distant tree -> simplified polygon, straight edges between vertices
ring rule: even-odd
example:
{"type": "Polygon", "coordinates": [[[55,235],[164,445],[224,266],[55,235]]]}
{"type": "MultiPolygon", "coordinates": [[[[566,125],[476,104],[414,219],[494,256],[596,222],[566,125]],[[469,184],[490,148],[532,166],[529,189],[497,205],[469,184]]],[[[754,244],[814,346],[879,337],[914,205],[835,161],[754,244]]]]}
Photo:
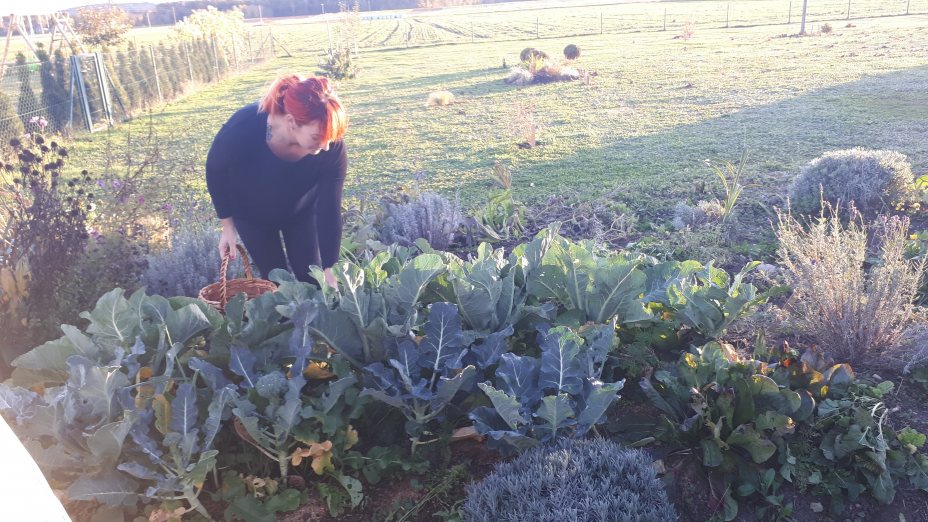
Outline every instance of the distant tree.
{"type": "Polygon", "coordinates": [[[118,7],[112,6],[96,6],[94,7],[86,7],[78,9],[75,19],[75,29],[80,35],[83,42],[92,46],[110,45],[119,43],[132,26],[131,21],[125,11],[118,7]]]}

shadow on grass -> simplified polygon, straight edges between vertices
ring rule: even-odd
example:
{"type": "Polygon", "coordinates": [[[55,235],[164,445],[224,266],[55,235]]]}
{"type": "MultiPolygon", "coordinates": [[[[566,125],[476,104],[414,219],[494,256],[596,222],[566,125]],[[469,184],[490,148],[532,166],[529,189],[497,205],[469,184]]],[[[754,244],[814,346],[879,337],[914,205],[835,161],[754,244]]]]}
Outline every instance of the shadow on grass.
{"type": "Polygon", "coordinates": [[[857,81],[814,91],[774,103],[752,107],[694,123],[675,126],[651,135],[618,137],[600,146],[582,147],[554,162],[524,162],[519,177],[534,181],[534,187],[515,186],[523,200],[541,200],[549,195],[578,191],[591,197],[617,190],[616,199],[649,217],[664,217],[678,200],[724,197],[721,185],[712,170],[704,164],[704,159],[737,161],[745,147],[749,154],[745,183],[757,184],[755,195],[786,195],[789,180],[799,167],[826,151],[859,146],[869,148],[897,150],[907,155],[916,174],[928,170],[928,90],[928,65],[890,73],[870,76],[857,81]],[[703,186],[709,194],[697,194],[703,186]]]}

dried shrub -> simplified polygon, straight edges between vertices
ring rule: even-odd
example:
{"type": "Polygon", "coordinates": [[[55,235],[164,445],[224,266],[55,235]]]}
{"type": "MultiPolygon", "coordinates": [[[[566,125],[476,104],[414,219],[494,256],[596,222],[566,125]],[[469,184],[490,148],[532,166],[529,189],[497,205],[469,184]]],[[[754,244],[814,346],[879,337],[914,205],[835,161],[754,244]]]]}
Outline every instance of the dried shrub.
{"type": "Polygon", "coordinates": [[[614,201],[614,194],[610,193],[594,199],[583,198],[578,194],[564,194],[548,197],[544,203],[531,208],[528,213],[528,236],[546,227],[552,222],[561,222],[560,233],[575,240],[591,239],[598,243],[612,246],[617,248],[625,246],[635,233],[639,221],[637,216],[626,206],[614,201]]]}
{"type": "Polygon", "coordinates": [[[523,49],[520,53],[520,60],[527,63],[534,59],[535,60],[547,61],[550,58],[548,54],[543,51],[533,48],[529,47],[523,49]]]}
{"type": "Polygon", "coordinates": [[[826,34],[830,34],[833,30],[831,25],[828,23],[824,23],[821,27],[821,33],[826,34]]]}
{"type": "Polygon", "coordinates": [[[521,86],[531,84],[533,80],[534,76],[531,72],[524,68],[517,66],[510,69],[510,73],[505,80],[506,84],[521,86]]]}
{"type": "Polygon", "coordinates": [[[416,239],[423,238],[435,249],[444,250],[450,246],[458,229],[462,222],[462,211],[458,200],[452,201],[436,193],[424,192],[409,198],[406,202],[385,203],[381,234],[381,240],[385,243],[396,243],[406,246],[412,245],[416,239]]]}
{"type": "Polygon", "coordinates": [[[512,127],[517,139],[521,139],[519,146],[523,148],[534,148],[538,143],[537,136],[539,129],[539,125],[536,118],[535,101],[530,99],[517,99],[514,104],[514,108],[512,118],[512,127]]]}
{"type": "Polygon", "coordinates": [[[428,97],[427,104],[428,107],[441,106],[446,106],[452,104],[455,98],[452,92],[443,90],[444,91],[439,91],[431,92],[428,97]]]}
{"type": "Polygon", "coordinates": [[[904,333],[912,322],[916,311],[914,301],[926,267],[925,260],[906,260],[905,251],[909,222],[907,218],[891,217],[878,219],[868,229],[857,212],[851,208],[852,219],[845,225],[837,213],[829,208],[805,226],[790,215],[780,215],[778,221],[779,256],[793,294],[788,309],[797,328],[818,343],[821,348],[837,358],[853,361],[865,358],[887,361],[906,359],[904,333]]]}
{"type": "Polygon", "coordinates": [[[563,52],[566,59],[571,60],[577,60],[580,56],[580,48],[574,44],[569,44],[564,48],[563,52]]]}
{"type": "Polygon", "coordinates": [[[898,152],[886,150],[868,150],[861,148],[829,152],[811,161],[794,180],[790,188],[790,204],[793,211],[809,215],[819,213],[822,198],[835,207],[852,204],[865,216],[872,216],[876,213],[912,201],[914,194],[914,178],[911,167],[905,156],[898,152]]]}
{"type": "Polygon", "coordinates": [[[688,227],[695,229],[711,224],[716,224],[721,222],[724,211],[724,207],[718,200],[708,201],[701,200],[697,202],[694,207],[684,202],[680,202],[674,207],[673,216],[673,227],[678,230],[682,230],[688,227]]]}
{"type": "Polygon", "coordinates": [[[501,464],[482,482],[468,488],[468,496],[461,510],[464,520],[471,522],[520,521],[545,522],[575,522],[597,520],[648,522],[672,522],[677,520],[677,514],[651,464],[652,459],[640,450],[623,448],[612,442],[601,439],[587,440],[562,439],[552,445],[533,448],[511,462],[501,464]]]}

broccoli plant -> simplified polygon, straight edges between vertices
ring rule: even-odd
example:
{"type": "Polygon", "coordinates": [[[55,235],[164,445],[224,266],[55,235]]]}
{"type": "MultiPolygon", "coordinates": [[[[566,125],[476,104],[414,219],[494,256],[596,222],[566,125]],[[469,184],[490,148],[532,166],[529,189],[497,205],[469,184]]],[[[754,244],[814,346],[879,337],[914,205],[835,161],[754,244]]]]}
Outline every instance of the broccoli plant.
{"type": "Polygon", "coordinates": [[[600,381],[601,372],[615,335],[615,323],[598,326],[588,342],[565,326],[539,332],[540,359],[508,353],[503,354],[496,375],[495,386],[481,382],[479,386],[489,398],[493,406],[477,408],[470,415],[478,432],[488,437],[488,446],[510,454],[562,436],[582,437],[596,424],[601,422],[608,407],[616,400],[625,382],[604,383],[600,381]]]}
{"type": "Polygon", "coordinates": [[[407,339],[393,345],[389,353],[388,366],[378,362],[368,365],[365,369],[369,386],[361,393],[399,409],[408,420],[406,425],[407,433],[411,436],[413,452],[418,445],[427,425],[430,421],[441,417],[445,408],[459,391],[475,376],[476,370],[473,365],[463,366],[462,361],[468,350],[461,327],[461,320],[454,305],[447,303],[433,303],[430,308],[429,317],[423,328],[421,340],[407,339]]]}

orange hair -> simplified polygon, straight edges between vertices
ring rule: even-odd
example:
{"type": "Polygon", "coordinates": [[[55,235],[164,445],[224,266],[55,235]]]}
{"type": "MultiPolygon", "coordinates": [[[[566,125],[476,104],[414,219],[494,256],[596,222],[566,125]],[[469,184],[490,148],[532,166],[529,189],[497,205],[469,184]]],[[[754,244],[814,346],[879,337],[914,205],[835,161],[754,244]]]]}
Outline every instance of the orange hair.
{"type": "Polygon", "coordinates": [[[321,121],[323,129],[323,141],[335,141],[343,138],[348,124],[347,113],[339,101],[327,78],[323,77],[312,77],[304,79],[292,74],[287,74],[279,77],[272,82],[264,96],[259,103],[259,111],[274,115],[291,114],[298,125],[305,125],[312,121],[321,121]]]}

